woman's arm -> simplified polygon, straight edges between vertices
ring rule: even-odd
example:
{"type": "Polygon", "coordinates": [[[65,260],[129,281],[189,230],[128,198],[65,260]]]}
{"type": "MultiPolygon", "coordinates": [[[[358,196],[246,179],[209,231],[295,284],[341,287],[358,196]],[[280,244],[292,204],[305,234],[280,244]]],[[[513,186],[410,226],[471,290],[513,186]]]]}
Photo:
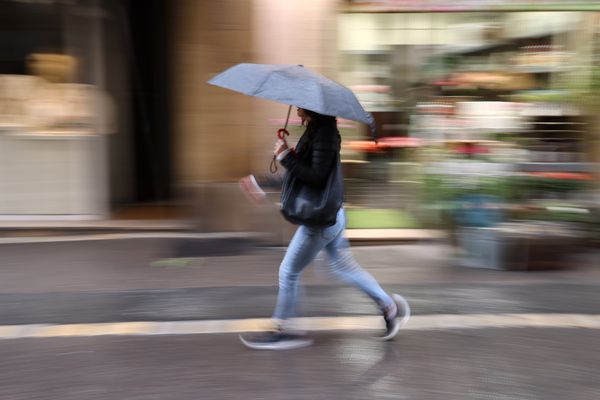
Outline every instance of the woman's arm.
{"type": "Polygon", "coordinates": [[[339,142],[337,130],[332,129],[319,129],[314,135],[311,146],[312,156],[312,161],[310,164],[298,158],[294,154],[288,153],[280,162],[290,173],[311,186],[320,187],[325,186],[331,168],[336,160],[336,154],[339,150],[339,142]]]}

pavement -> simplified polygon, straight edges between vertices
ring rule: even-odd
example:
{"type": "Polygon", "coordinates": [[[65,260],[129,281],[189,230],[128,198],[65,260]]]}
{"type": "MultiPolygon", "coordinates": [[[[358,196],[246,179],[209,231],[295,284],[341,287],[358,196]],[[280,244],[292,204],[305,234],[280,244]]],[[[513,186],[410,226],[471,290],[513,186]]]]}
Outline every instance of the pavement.
{"type": "Polygon", "coordinates": [[[281,352],[248,351],[239,344],[235,334],[219,334],[141,337],[111,336],[13,340],[0,343],[0,356],[7,368],[2,371],[3,384],[0,388],[2,398],[14,400],[47,399],[78,400],[83,399],[183,400],[202,399],[369,399],[462,400],[466,399],[593,400],[600,397],[597,374],[600,361],[596,350],[600,345],[598,330],[546,329],[485,329],[448,331],[406,332],[393,342],[381,343],[359,333],[319,333],[313,346],[303,349],[281,352]]]}
{"type": "Polygon", "coordinates": [[[567,260],[568,269],[548,271],[524,272],[461,268],[456,265],[452,248],[437,240],[396,245],[353,247],[355,258],[390,291],[403,294],[412,306],[414,317],[392,343],[374,340],[383,323],[371,301],[360,292],[333,279],[327,272],[325,261],[319,258],[303,277],[301,326],[308,327],[316,342],[312,347],[284,352],[261,352],[246,350],[237,339],[237,333],[266,328],[276,298],[277,268],[285,249],[257,247],[242,236],[213,238],[149,235],[114,238],[88,237],[84,240],[7,242],[0,244],[0,354],[5,367],[0,369],[0,399],[314,399],[599,399],[600,387],[595,372],[600,366],[600,289],[600,254],[597,249],[583,248],[567,260]]]}
{"type": "MultiPolygon", "coordinates": [[[[268,241],[268,234],[264,232],[198,232],[196,227],[190,221],[181,219],[173,220],[96,220],[36,220],[28,221],[18,220],[14,221],[6,220],[0,221],[0,244],[9,243],[24,243],[68,241],[128,239],[154,237],[171,238],[175,237],[197,239],[226,238],[235,239],[241,236],[258,241],[268,241]]],[[[443,231],[434,229],[350,229],[345,231],[347,237],[354,245],[371,244],[388,244],[423,241],[438,241],[443,240],[447,237],[443,231]]]]}

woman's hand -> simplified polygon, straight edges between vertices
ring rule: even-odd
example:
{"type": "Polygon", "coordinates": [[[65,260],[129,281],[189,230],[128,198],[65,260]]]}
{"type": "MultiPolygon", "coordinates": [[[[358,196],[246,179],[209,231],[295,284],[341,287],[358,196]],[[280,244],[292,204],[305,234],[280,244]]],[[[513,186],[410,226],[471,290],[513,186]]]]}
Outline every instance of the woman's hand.
{"type": "Polygon", "coordinates": [[[287,142],[283,139],[278,139],[274,147],[274,155],[277,156],[281,153],[287,150],[288,148],[287,142]]]}

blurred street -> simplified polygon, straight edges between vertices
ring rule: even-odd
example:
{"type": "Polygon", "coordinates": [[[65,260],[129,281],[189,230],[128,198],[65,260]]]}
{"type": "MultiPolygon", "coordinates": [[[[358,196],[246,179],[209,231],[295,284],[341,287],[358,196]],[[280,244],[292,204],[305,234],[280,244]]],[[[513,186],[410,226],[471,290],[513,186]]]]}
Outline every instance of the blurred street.
{"type": "Polygon", "coordinates": [[[227,254],[227,242],[212,246],[213,252],[202,251],[202,243],[179,239],[140,239],[132,240],[104,240],[55,243],[3,244],[0,253],[0,336],[1,378],[0,399],[245,399],[249,398],[286,399],[598,399],[600,394],[596,373],[598,367],[600,283],[597,251],[583,250],[570,260],[571,268],[557,271],[517,272],[455,267],[450,248],[441,243],[353,247],[356,259],[391,291],[403,294],[413,306],[414,317],[394,342],[382,343],[373,338],[378,321],[376,308],[361,293],[330,278],[320,261],[307,270],[304,277],[303,322],[319,321],[313,347],[285,352],[253,352],[241,346],[236,329],[249,319],[268,318],[275,302],[278,265],[284,249],[249,247],[222,256],[214,249],[220,247],[227,254]],[[131,322],[153,323],[131,335],[106,335],[107,329],[119,329],[131,322]],[[344,316],[358,328],[326,329],[344,316]],[[211,256],[181,257],[183,248],[195,248],[211,256]],[[53,324],[53,330],[39,324],[53,324]]]}

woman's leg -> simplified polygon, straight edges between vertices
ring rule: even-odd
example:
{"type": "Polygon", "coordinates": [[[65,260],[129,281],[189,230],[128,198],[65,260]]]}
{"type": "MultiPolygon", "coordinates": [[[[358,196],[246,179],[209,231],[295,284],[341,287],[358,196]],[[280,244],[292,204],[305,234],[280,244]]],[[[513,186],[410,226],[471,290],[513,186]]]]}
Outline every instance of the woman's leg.
{"type": "MultiPolygon", "coordinates": [[[[343,235],[343,229],[328,244],[325,248],[330,259],[329,265],[332,272],[342,279],[352,284],[361,289],[373,299],[378,305],[382,312],[385,324],[385,332],[379,337],[384,340],[390,340],[395,336],[401,327],[408,319],[410,315],[410,308],[407,302],[400,296],[396,294],[392,296],[388,295],[371,275],[361,268],[359,264],[355,261],[351,254],[348,241],[343,235]]],[[[344,217],[343,210],[341,210],[341,215],[338,214],[338,218],[343,221],[344,217]]]]}
{"type": "Polygon", "coordinates": [[[295,316],[298,287],[300,276],[302,272],[325,246],[327,242],[322,233],[322,230],[309,228],[301,225],[297,230],[289,244],[284,258],[280,266],[279,273],[279,290],[277,302],[273,317],[275,319],[284,320],[295,316]]]}
{"type": "MultiPolygon", "coordinates": [[[[382,310],[395,309],[395,304],[393,300],[382,288],[372,275],[367,272],[356,262],[351,253],[348,241],[344,236],[343,228],[326,246],[325,249],[329,258],[329,267],[332,273],[341,279],[361,289],[375,301],[382,310]]],[[[342,209],[338,215],[338,219],[343,220],[345,226],[345,217],[342,209]]]]}

